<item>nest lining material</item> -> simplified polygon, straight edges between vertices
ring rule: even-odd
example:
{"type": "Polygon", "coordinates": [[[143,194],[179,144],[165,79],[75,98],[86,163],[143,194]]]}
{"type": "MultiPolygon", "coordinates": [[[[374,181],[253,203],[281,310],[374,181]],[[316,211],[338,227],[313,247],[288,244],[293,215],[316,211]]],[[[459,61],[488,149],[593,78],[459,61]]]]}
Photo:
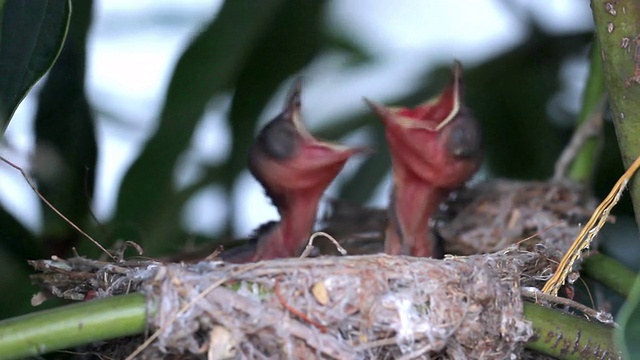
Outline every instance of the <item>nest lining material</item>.
{"type": "Polygon", "coordinates": [[[86,276],[77,276],[77,283],[57,277],[58,285],[47,286],[53,293],[70,295],[86,293],[91,286],[99,298],[137,289],[146,294],[150,308],[150,330],[163,329],[158,339],[142,354],[142,358],[155,358],[169,354],[198,354],[209,349],[210,358],[324,358],[347,359],[376,358],[407,358],[501,359],[515,357],[532,334],[532,327],[522,316],[522,301],[519,286],[523,270],[539,259],[539,254],[510,248],[498,253],[465,257],[451,257],[441,260],[377,255],[276,260],[244,265],[230,265],[216,260],[191,264],[163,264],[155,262],[131,262],[124,266],[94,262],[80,258],[39,263],[52,273],[61,268],[82,268],[93,273],[94,282],[86,282],[86,276]],[[188,310],[176,317],[179,309],[201,295],[188,310]]]}
{"type": "MultiPolygon", "coordinates": [[[[579,233],[580,228],[590,217],[598,203],[584,186],[566,180],[542,182],[538,181],[516,181],[500,179],[494,179],[460,190],[443,204],[432,225],[435,233],[443,240],[445,254],[470,255],[501,251],[510,245],[528,239],[527,244],[544,244],[546,256],[559,260],[579,233]]],[[[386,211],[378,209],[368,209],[338,201],[331,201],[330,210],[322,219],[323,230],[336,238],[349,254],[374,253],[383,251],[382,241],[386,224],[386,211]]],[[[321,252],[337,254],[333,244],[318,242],[321,252]]]]}

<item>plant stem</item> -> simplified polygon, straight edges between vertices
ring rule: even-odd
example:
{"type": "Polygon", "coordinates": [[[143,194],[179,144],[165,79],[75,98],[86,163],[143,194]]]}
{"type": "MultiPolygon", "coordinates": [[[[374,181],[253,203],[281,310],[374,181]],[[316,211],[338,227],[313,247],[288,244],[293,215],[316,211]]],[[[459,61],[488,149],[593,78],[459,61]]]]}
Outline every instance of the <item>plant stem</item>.
{"type": "Polygon", "coordinates": [[[624,296],[625,298],[629,296],[631,289],[634,285],[637,274],[633,271],[615,260],[605,255],[599,254],[594,254],[585,258],[581,265],[583,274],[599,282],[620,294],[624,296]]]}
{"type": "Polygon", "coordinates": [[[142,333],[146,326],[147,313],[145,297],[138,293],[112,297],[83,302],[0,321],[0,359],[13,359],[42,354],[57,350],[86,344],[96,341],[142,333]]]}
{"type": "MultiPolygon", "coordinates": [[[[589,74],[583,95],[583,104],[578,119],[578,125],[584,124],[599,108],[605,94],[604,76],[600,54],[600,49],[596,42],[593,47],[591,53],[589,74]]],[[[592,178],[596,165],[598,154],[598,138],[593,138],[586,140],[572,164],[569,171],[569,178],[577,182],[584,183],[588,183],[592,178]]]]}
{"type": "Polygon", "coordinates": [[[563,313],[559,311],[536,304],[524,302],[524,314],[526,319],[532,322],[534,330],[534,338],[524,346],[529,349],[561,359],[574,359],[578,360],[618,358],[618,353],[614,346],[613,335],[613,328],[596,322],[591,322],[583,318],[563,313]]]}
{"type": "MultiPolygon", "coordinates": [[[[621,0],[613,2],[604,0],[592,0],[591,5],[593,13],[597,38],[600,46],[606,84],[610,99],[610,105],[623,162],[625,169],[629,167],[640,154],[640,37],[640,2],[633,0],[621,0]]],[[[633,180],[630,187],[631,197],[635,211],[636,223],[640,225],[640,182],[633,180]]]]}

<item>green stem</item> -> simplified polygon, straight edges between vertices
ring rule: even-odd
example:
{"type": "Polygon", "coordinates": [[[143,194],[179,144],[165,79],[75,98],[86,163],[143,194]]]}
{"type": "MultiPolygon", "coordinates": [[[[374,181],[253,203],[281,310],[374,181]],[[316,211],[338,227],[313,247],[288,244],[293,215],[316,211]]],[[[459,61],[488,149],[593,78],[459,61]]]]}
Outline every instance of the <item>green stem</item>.
{"type": "Polygon", "coordinates": [[[131,294],[83,302],[54,309],[38,312],[6,320],[0,322],[0,359],[13,359],[42,354],[65,348],[82,345],[101,340],[105,340],[142,333],[146,326],[147,313],[145,296],[138,293],[131,294]]]}
{"type": "Polygon", "coordinates": [[[527,320],[531,321],[534,329],[534,338],[526,344],[527,348],[559,359],[580,360],[618,358],[618,353],[614,346],[613,336],[614,332],[613,328],[593,321],[589,321],[583,318],[563,313],[557,310],[526,302],[524,306],[524,315],[527,320]]]}
{"type": "MultiPolygon", "coordinates": [[[[599,46],[594,44],[591,55],[589,74],[583,95],[583,104],[578,119],[578,125],[585,123],[599,108],[605,93],[604,76],[599,46]]],[[[573,162],[569,171],[569,178],[577,182],[584,183],[588,183],[591,179],[595,169],[598,152],[598,138],[591,138],[586,141],[573,162]]]]}
{"type": "Polygon", "coordinates": [[[601,283],[625,297],[628,297],[637,277],[635,272],[613,259],[605,255],[599,254],[594,254],[585,258],[581,265],[583,274],[601,283]]]}
{"type": "MultiPolygon", "coordinates": [[[[606,0],[591,0],[597,38],[600,45],[606,84],[610,99],[610,105],[623,162],[627,169],[640,154],[640,38],[640,3],[636,0],[619,0],[614,2],[606,0]]],[[[640,225],[640,184],[635,176],[631,183],[630,190],[632,200],[635,211],[636,223],[640,225]]]]}

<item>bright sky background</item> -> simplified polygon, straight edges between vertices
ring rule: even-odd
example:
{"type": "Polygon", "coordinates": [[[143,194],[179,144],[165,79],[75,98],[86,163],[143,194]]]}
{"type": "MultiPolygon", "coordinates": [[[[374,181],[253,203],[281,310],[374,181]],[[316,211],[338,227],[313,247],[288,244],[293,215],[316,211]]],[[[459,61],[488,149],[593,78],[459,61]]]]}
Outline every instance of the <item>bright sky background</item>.
{"type": "MultiPolygon", "coordinates": [[[[497,52],[506,51],[526,36],[522,20],[529,12],[540,20],[547,30],[562,32],[582,31],[592,26],[589,4],[584,0],[528,1],[505,1],[368,0],[334,1],[329,10],[330,23],[359,41],[381,59],[376,64],[355,72],[343,72],[334,58],[321,59],[304,71],[303,112],[310,127],[338,114],[364,110],[363,95],[381,101],[407,91],[407,84],[415,84],[414,75],[431,64],[458,59],[469,66],[497,52]]],[[[153,130],[173,66],[191,38],[218,11],[220,3],[210,0],[97,0],[89,47],[87,89],[98,118],[99,158],[95,210],[99,218],[108,220],[114,208],[117,190],[123,175],[153,130]]],[[[184,215],[185,223],[194,232],[211,233],[229,216],[233,216],[238,235],[243,237],[262,222],[278,217],[256,182],[246,172],[230,200],[212,187],[193,200],[184,215]],[[238,214],[227,214],[226,201],[238,202],[238,214]]],[[[197,163],[214,162],[225,157],[229,144],[223,111],[207,113],[179,170],[178,182],[183,185],[191,180],[197,163]]],[[[32,229],[39,229],[38,201],[20,175],[6,166],[0,166],[1,189],[0,202],[32,229]]],[[[26,168],[35,141],[31,132],[36,89],[21,105],[5,134],[11,148],[0,149],[0,153],[26,168]]],[[[282,105],[285,88],[262,116],[262,122],[274,117],[282,105]]],[[[374,203],[380,205],[385,203],[386,184],[374,203]]]]}

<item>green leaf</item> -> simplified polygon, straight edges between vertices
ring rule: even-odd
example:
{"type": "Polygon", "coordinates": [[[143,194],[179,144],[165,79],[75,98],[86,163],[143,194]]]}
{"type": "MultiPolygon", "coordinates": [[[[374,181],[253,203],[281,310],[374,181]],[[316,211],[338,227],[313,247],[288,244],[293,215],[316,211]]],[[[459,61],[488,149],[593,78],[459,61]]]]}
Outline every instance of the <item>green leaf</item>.
{"type": "Polygon", "coordinates": [[[549,120],[550,116],[548,109],[550,101],[558,92],[562,84],[558,75],[563,61],[581,53],[592,39],[592,33],[561,35],[551,35],[534,27],[528,40],[506,54],[498,56],[476,67],[465,69],[465,80],[468,104],[482,125],[485,144],[486,163],[494,175],[515,178],[538,179],[547,179],[552,173],[554,164],[567,140],[562,134],[559,127],[549,120]],[[540,61],[532,61],[533,57],[540,61]]]}
{"type": "Polygon", "coordinates": [[[365,65],[374,61],[374,55],[370,52],[361,44],[355,41],[349,32],[345,31],[337,31],[334,29],[329,29],[325,34],[327,45],[327,51],[337,51],[346,56],[347,60],[342,64],[346,67],[355,67],[365,65]]]}
{"type": "Polygon", "coordinates": [[[619,327],[616,332],[616,340],[626,359],[636,359],[640,358],[640,342],[637,341],[640,339],[640,277],[638,277],[626,302],[621,309],[618,316],[619,327]]]}
{"type": "Polygon", "coordinates": [[[32,259],[39,258],[43,256],[40,245],[32,233],[27,229],[14,217],[2,207],[0,205],[0,251],[4,251],[18,259],[32,259]]]}
{"type": "MultiPolygon", "coordinates": [[[[140,235],[160,241],[155,235],[163,233],[165,220],[179,209],[180,203],[176,202],[173,176],[176,163],[181,153],[187,148],[194,130],[213,96],[222,94],[230,89],[245,66],[251,53],[282,5],[283,0],[254,1],[246,0],[225,2],[216,19],[193,40],[180,59],[173,74],[161,114],[157,132],[151,138],[124,178],[119,194],[114,222],[119,225],[132,224],[133,232],[120,228],[117,235],[134,241],[140,235]]],[[[169,220],[172,225],[177,223],[175,217],[169,220]]]]}
{"type": "MultiPolygon", "coordinates": [[[[93,117],[84,89],[86,66],[86,38],[92,14],[92,1],[78,0],[71,22],[68,36],[58,59],[52,68],[40,93],[35,122],[36,149],[32,172],[38,183],[40,193],[68,218],[78,225],[83,227],[89,215],[94,186],[97,146],[93,117]]],[[[75,245],[81,236],[48,207],[43,206],[43,239],[50,252],[62,257],[75,245]]]]}
{"type": "Polygon", "coordinates": [[[62,47],[66,35],[71,13],[71,1],[44,1],[22,0],[8,0],[3,5],[0,21],[0,134],[4,133],[9,121],[19,104],[31,88],[51,67],[55,61],[62,47]]]}
{"type": "MultiPolygon", "coordinates": [[[[145,250],[152,253],[162,253],[176,247],[176,237],[182,233],[178,221],[181,208],[191,195],[203,186],[216,182],[222,184],[225,189],[229,191],[240,173],[246,168],[248,152],[259,116],[274,93],[285,80],[297,72],[312,60],[320,47],[320,41],[324,1],[310,1],[302,3],[287,1],[274,12],[269,22],[264,24],[259,36],[251,39],[251,50],[239,63],[235,63],[233,72],[237,72],[237,78],[230,79],[231,84],[235,89],[229,117],[229,123],[232,135],[232,147],[229,158],[222,164],[215,168],[216,172],[207,171],[207,183],[199,183],[198,187],[176,193],[174,189],[167,189],[162,198],[162,208],[156,207],[153,212],[147,213],[146,220],[137,224],[149,224],[142,228],[145,238],[152,239],[152,243],[145,243],[145,250]]],[[[168,172],[169,181],[173,175],[173,163],[168,172]]],[[[124,222],[130,220],[124,217],[118,218],[124,222]]],[[[128,216],[139,216],[131,212],[128,216]]],[[[219,18],[227,15],[220,13],[219,18]]],[[[134,201],[140,201],[138,196],[134,201]]]]}

